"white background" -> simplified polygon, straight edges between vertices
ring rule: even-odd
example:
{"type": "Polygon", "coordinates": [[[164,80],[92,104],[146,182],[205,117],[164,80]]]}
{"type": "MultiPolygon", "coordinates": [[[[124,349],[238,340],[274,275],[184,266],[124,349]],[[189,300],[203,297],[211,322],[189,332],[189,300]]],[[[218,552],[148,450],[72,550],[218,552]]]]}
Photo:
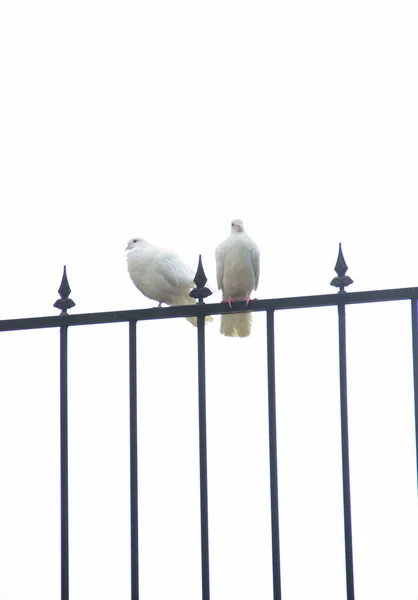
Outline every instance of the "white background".
{"type": "MultiPolygon", "coordinates": [[[[349,291],[417,285],[418,9],[414,1],[220,2],[60,2],[4,0],[0,8],[0,319],[58,314],[53,307],[65,263],[77,313],[153,306],[134,287],[126,271],[124,252],[127,239],[137,235],[176,251],[194,268],[201,252],[208,279],[215,280],[214,248],[229,232],[231,218],[240,218],[261,250],[260,298],[328,293],[340,241],[354,282],[349,291]]],[[[402,303],[347,308],[349,397],[354,563],[357,600],[416,600],[418,553],[410,305],[402,303]]],[[[283,600],[343,600],[345,595],[336,309],[283,311],[276,315],[279,481],[283,600]]],[[[200,596],[200,562],[196,360],[196,331],[183,319],[138,324],[140,600],[197,600],[200,596]]],[[[72,600],[130,599],[129,545],[128,325],[74,328],[69,331],[70,588],[72,600]]],[[[211,582],[212,600],[267,600],[272,598],[269,508],[265,317],[256,313],[250,339],[227,339],[219,335],[219,316],[207,330],[207,387],[211,582]]],[[[59,431],[58,330],[0,334],[0,600],[56,600],[59,596],[59,431]]]]}

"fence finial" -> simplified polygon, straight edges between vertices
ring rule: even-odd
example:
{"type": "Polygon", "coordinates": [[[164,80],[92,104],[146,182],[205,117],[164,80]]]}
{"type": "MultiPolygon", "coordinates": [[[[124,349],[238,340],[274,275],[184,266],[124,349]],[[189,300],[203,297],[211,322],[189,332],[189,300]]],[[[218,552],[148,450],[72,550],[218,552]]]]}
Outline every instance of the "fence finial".
{"type": "Polygon", "coordinates": [[[68,282],[66,271],[66,266],[64,266],[63,275],[62,280],[58,292],[60,294],[60,298],[54,303],[54,307],[62,310],[61,315],[66,315],[68,310],[75,306],[75,302],[69,298],[70,292],[71,294],[71,289],[68,282]]]}
{"type": "Polygon", "coordinates": [[[209,288],[205,287],[207,280],[203,267],[202,262],[201,255],[199,255],[199,259],[198,266],[194,280],[196,288],[192,289],[189,295],[192,297],[197,299],[199,303],[203,303],[203,299],[213,294],[209,288]]]}
{"type": "Polygon", "coordinates": [[[330,284],[335,287],[339,287],[340,288],[338,293],[346,293],[345,287],[353,283],[353,280],[348,276],[346,274],[348,267],[345,261],[342,250],[341,243],[339,243],[339,249],[337,261],[334,269],[337,273],[337,277],[334,277],[330,284]]]}

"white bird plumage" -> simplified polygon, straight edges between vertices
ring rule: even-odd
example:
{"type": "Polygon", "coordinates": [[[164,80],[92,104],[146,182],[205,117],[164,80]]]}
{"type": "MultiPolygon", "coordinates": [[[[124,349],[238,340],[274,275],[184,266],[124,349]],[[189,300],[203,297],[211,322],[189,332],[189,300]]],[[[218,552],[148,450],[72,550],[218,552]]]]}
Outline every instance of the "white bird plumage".
{"type": "MultiPolygon", "coordinates": [[[[149,299],[157,301],[159,308],[163,303],[171,306],[196,304],[196,300],[188,295],[195,286],[193,270],[174,252],[164,248],[160,248],[139,237],[129,239],[126,249],[127,253],[127,265],[130,276],[135,286],[149,299]]],[[[192,324],[197,325],[197,317],[186,317],[192,324]]],[[[207,317],[207,321],[213,320],[211,317],[207,317]]]]}
{"type": "MultiPolygon", "coordinates": [[[[231,235],[218,245],[215,252],[216,260],[218,289],[222,289],[223,301],[230,303],[239,300],[246,300],[248,305],[252,291],[257,289],[259,280],[260,268],[260,253],[257,245],[245,232],[242,220],[234,219],[231,224],[231,235]]],[[[231,315],[221,315],[221,334],[230,337],[247,337],[251,331],[251,312],[245,313],[235,313],[231,315]]]]}

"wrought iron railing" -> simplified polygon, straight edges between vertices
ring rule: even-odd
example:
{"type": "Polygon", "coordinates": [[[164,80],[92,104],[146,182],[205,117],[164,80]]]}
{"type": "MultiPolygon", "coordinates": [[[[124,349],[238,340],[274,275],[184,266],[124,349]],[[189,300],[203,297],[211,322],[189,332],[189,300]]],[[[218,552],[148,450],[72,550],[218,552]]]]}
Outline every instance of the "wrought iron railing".
{"type": "Polygon", "coordinates": [[[313,307],[336,306],[338,313],[341,426],[346,588],[347,600],[355,600],[351,508],[347,393],[346,322],[345,305],[408,300],[411,304],[411,331],[415,409],[415,422],[417,465],[418,470],[418,340],[417,317],[418,288],[408,288],[346,293],[345,288],[353,282],[346,274],[347,268],[340,245],[335,271],[337,275],[330,284],[340,289],[337,294],[331,294],[259,300],[253,301],[247,306],[245,302],[234,302],[232,310],[227,303],[204,304],[203,300],[212,293],[206,286],[206,279],[200,257],[195,280],[196,288],[190,293],[199,302],[195,305],[70,315],[67,311],[76,305],[70,297],[71,290],[67,278],[65,266],[59,291],[60,297],[53,305],[62,311],[58,316],[0,320],[0,331],[29,330],[49,328],[60,328],[60,407],[61,505],[61,600],[69,600],[68,440],[68,327],[125,322],[129,325],[130,442],[130,520],[131,542],[131,600],[139,600],[138,535],[137,386],[137,346],[136,327],[138,321],[197,316],[199,432],[202,600],[210,599],[207,463],[206,419],[205,346],[205,316],[227,314],[233,311],[266,312],[268,400],[269,428],[273,594],[274,600],[281,600],[279,508],[277,453],[274,318],[275,311],[313,307]]]}

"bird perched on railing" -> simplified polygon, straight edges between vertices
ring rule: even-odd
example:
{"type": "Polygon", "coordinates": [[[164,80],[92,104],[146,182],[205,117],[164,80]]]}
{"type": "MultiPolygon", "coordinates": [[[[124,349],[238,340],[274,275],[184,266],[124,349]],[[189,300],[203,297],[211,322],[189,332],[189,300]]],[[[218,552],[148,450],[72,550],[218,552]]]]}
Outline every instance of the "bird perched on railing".
{"type": "MultiPolygon", "coordinates": [[[[231,235],[218,245],[216,249],[216,260],[218,288],[222,290],[223,302],[227,302],[230,306],[232,302],[245,300],[248,305],[252,291],[257,289],[259,280],[260,264],[260,253],[257,245],[245,232],[242,220],[234,219],[231,224],[231,235]]],[[[250,335],[252,318],[250,312],[221,315],[221,334],[230,337],[246,337],[250,335]]]]}
{"type": "MultiPolygon", "coordinates": [[[[157,301],[160,308],[163,303],[173,306],[196,304],[196,299],[189,296],[190,291],[195,287],[193,270],[173,251],[156,246],[139,237],[129,239],[126,247],[128,272],[134,284],[147,298],[157,301]]],[[[188,321],[197,327],[197,317],[186,317],[188,321]]],[[[207,316],[204,321],[213,321],[212,317],[207,316]]]]}

